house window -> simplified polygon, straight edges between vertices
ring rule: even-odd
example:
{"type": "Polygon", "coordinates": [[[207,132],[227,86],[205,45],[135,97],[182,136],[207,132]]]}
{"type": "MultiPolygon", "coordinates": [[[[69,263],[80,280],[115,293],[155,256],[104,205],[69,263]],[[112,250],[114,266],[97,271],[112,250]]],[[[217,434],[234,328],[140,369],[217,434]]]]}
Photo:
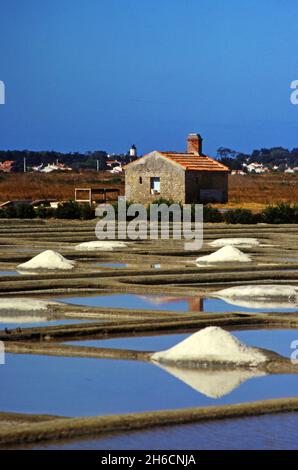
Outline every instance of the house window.
{"type": "Polygon", "coordinates": [[[160,178],[158,177],[153,177],[151,178],[150,179],[150,184],[151,194],[160,194],[160,178]]]}
{"type": "Polygon", "coordinates": [[[139,177],[139,183],[142,184],[142,177],[139,177]]]}

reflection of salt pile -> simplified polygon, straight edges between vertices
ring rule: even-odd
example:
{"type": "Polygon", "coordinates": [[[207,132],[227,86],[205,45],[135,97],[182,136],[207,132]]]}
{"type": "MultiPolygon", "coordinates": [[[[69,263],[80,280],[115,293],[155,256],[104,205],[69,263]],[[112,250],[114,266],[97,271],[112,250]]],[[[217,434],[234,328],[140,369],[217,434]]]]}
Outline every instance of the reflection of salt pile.
{"type": "Polygon", "coordinates": [[[53,270],[69,270],[74,267],[75,261],[72,261],[65,258],[59,253],[52,250],[46,250],[31,259],[27,262],[18,265],[18,268],[28,270],[42,269],[53,270]]]}
{"type": "Polygon", "coordinates": [[[203,264],[223,262],[247,262],[251,261],[250,256],[242,252],[238,249],[232,245],[227,245],[213,253],[212,254],[200,257],[196,261],[198,265],[203,264]]]}
{"type": "Polygon", "coordinates": [[[244,247],[258,246],[261,243],[255,238],[221,238],[213,241],[208,244],[214,247],[218,247],[218,248],[230,245],[244,247]]]}
{"type": "Polygon", "coordinates": [[[229,393],[239,386],[243,382],[251,378],[267,375],[263,372],[258,370],[246,369],[220,370],[206,370],[185,368],[181,368],[162,364],[160,367],[195,390],[208,397],[215,398],[219,398],[229,393]]]}
{"type": "Polygon", "coordinates": [[[44,321],[47,316],[48,307],[58,305],[54,302],[50,302],[39,300],[23,298],[13,299],[5,299],[1,298],[0,301],[0,323],[24,323],[33,322],[44,321]],[[38,315],[34,313],[38,311],[38,315]],[[29,314],[32,312],[32,315],[29,314]]]}
{"type": "Polygon", "coordinates": [[[116,248],[125,248],[127,245],[127,243],[119,241],[98,240],[98,241],[85,242],[80,244],[75,247],[76,250],[83,251],[97,251],[95,250],[101,251],[99,250],[106,251],[111,251],[116,248]]]}
{"type": "Polygon", "coordinates": [[[231,304],[249,308],[264,308],[268,309],[273,308],[294,308],[298,303],[298,288],[294,286],[278,285],[248,285],[246,286],[241,286],[233,287],[221,290],[215,293],[216,296],[221,298],[231,304]]]}
{"type": "Polygon", "coordinates": [[[207,363],[226,364],[236,366],[243,365],[252,366],[256,366],[266,361],[266,356],[258,349],[247,346],[239,341],[239,340],[228,332],[218,327],[207,327],[190,336],[184,340],[168,350],[155,353],[150,358],[155,361],[168,364],[185,365],[189,364],[193,366],[196,363],[207,363]]]}

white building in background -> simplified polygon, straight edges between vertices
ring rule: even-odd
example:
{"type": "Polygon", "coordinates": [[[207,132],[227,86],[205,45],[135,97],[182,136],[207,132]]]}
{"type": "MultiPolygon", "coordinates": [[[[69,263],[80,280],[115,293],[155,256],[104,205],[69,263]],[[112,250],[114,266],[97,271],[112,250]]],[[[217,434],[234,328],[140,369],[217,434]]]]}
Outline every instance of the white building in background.
{"type": "Polygon", "coordinates": [[[255,163],[251,163],[246,166],[248,172],[253,172],[259,174],[265,173],[269,171],[270,170],[266,167],[264,167],[262,163],[253,162],[255,163]]]}

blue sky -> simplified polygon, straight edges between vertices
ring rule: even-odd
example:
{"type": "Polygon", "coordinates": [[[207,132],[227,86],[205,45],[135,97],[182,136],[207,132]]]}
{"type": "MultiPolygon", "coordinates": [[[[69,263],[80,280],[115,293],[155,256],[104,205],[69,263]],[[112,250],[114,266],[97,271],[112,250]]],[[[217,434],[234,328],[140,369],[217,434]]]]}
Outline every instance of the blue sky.
{"type": "Polygon", "coordinates": [[[141,153],[156,149],[182,150],[185,146],[185,138],[188,132],[200,132],[204,138],[204,151],[214,155],[218,146],[227,146],[237,150],[250,151],[255,148],[274,146],[298,147],[298,107],[290,103],[290,82],[298,78],[297,28],[298,4],[296,0],[156,0],[0,0],[0,79],[6,84],[6,104],[0,106],[0,149],[50,149],[66,151],[84,151],[102,149],[112,152],[126,151],[133,142],[141,153]]]}

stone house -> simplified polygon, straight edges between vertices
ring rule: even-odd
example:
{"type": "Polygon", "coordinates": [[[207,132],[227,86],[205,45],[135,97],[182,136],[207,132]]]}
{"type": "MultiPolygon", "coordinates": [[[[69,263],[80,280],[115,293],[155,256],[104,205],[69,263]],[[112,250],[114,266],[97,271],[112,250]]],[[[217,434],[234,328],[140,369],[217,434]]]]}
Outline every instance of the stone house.
{"type": "Polygon", "coordinates": [[[160,198],[182,203],[199,203],[218,202],[225,203],[228,199],[228,175],[230,171],[228,167],[202,153],[202,139],[200,135],[196,134],[189,134],[187,141],[187,152],[171,152],[153,151],[134,161],[128,164],[124,167],[125,173],[125,195],[128,201],[145,204],[152,202],[160,198]]]}

